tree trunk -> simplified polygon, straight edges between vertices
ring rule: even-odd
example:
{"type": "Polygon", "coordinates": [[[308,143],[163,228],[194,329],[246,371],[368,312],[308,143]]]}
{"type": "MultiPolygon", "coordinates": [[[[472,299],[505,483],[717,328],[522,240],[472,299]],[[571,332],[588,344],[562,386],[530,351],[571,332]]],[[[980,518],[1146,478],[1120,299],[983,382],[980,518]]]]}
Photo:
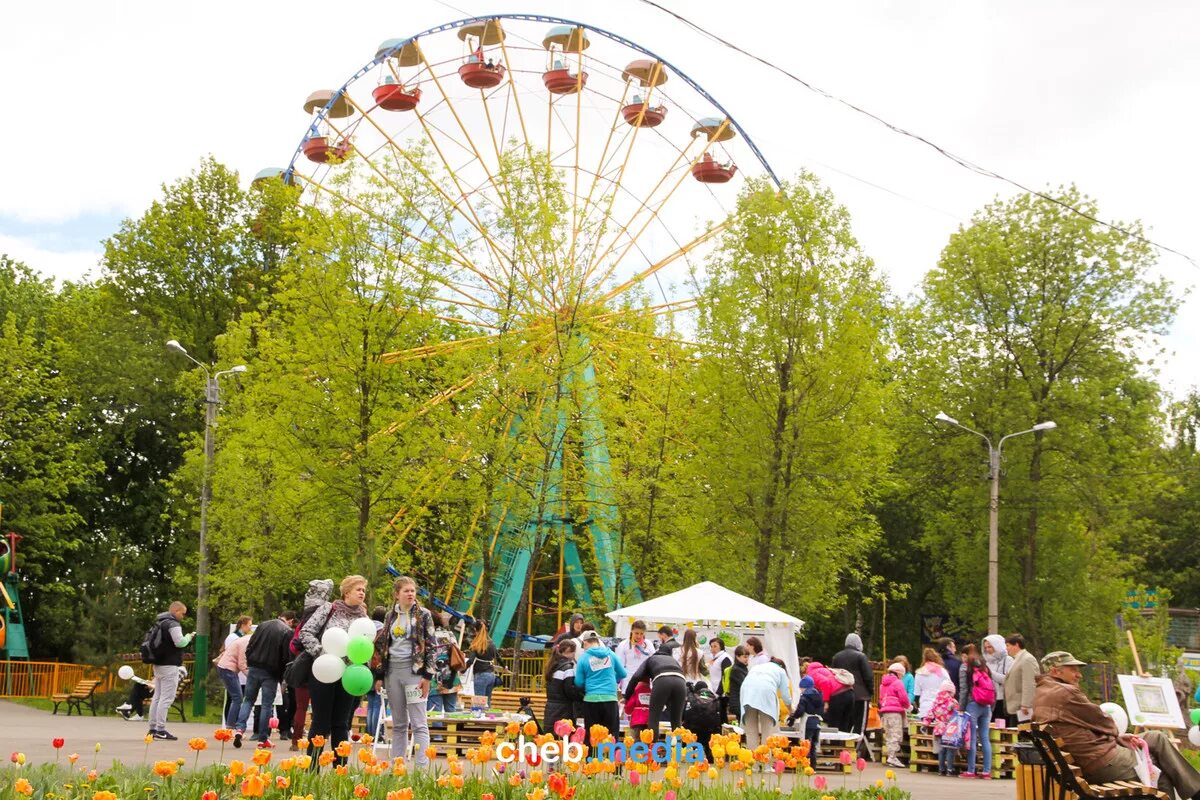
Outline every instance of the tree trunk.
{"type": "Polygon", "coordinates": [[[778,521],[777,516],[778,495],[782,480],[782,462],[790,410],[790,389],[792,366],[792,353],[790,342],[787,356],[776,368],[779,392],[776,406],[775,423],[772,435],[772,449],[767,478],[767,488],[757,545],[756,570],[754,592],[754,598],[766,603],[772,547],[776,538],[778,521]]]}
{"type": "Polygon", "coordinates": [[[1034,588],[1036,580],[1037,539],[1039,520],[1039,511],[1038,506],[1039,486],[1042,476],[1041,466],[1043,433],[1039,430],[1035,435],[1034,447],[1029,469],[1030,489],[1029,501],[1030,507],[1026,520],[1025,545],[1025,556],[1022,575],[1022,595],[1025,599],[1025,628],[1030,640],[1030,648],[1038,652],[1044,652],[1039,623],[1042,603],[1034,588]]]}

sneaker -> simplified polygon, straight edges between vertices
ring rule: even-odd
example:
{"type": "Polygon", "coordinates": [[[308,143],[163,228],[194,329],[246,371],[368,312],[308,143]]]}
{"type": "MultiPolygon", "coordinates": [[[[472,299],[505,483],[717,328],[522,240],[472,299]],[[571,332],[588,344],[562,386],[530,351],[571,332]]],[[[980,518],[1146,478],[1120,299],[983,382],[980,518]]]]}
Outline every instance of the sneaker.
{"type": "Polygon", "coordinates": [[[276,746],[268,740],[262,740],[257,743],[256,747],[260,749],[271,749],[276,746]]]}
{"type": "Polygon", "coordinates": [[[154,739],[159,740],[175,741],[179,738],[165,730],[155,731],[154,739]]]}
{"type": "Polygon", "coordinates": [[[973,779],[978,776],[973,772],[963,772],[959,773],[958,777],[963,778],[968,778],[973,779]]]}
{"type": "Polygon", "coordinates": [[[885,765],[898,768],[903,768],[906,766],[897,758],[893,757],[886,760],[885,765]]]}
{"type": "Polygon", "coordinates": [[[125,717],[127,720],[136,721],[144,721],[145,718],[140,715],[136,714],[131,714],[125,717]]]}
{"type": "Polygon", "coordinates": [[[290,745],[289,750],[295,752],[299,750],[297,741],[293,740],[290,745]]]}
{"type": "Polygon", "coordinates": [[[236,731],[234,736],[233,743],[234,748],[240,749],[242,746],[243,731],[236,731]]]}
{"type": "Polygon", "coordinates": [[[978,775],[978,778],[986,780],[990,780],[993,776],[989,773],[982,773],[978,775]]]}
{"type": "Polygon", "coordinates": [[[116,708],[116,711],[121,712],[132,711],[132,706],[128,703],[124,703],[116,708]]]}

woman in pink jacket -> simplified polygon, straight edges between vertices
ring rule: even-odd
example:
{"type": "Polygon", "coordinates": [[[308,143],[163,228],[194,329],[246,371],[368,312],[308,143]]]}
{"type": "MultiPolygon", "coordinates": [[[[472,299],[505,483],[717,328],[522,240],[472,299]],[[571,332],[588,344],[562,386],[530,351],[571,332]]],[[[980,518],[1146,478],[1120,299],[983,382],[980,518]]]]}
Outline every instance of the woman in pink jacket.
{"type": "Polygon", "coordinates": [[[904,667],[901,663],[893,663],[888,666],[887,672],[881,682],[879,690],[879,709],[884,731],[887,765],[895,767],[905,767],[898,758],[902,742],[905,715],[911,706],[903,683],[904,667]]]}
{"type": "Polygon", "coordinates": [[[844,684],[835,677],[830,669],[819,662],[813,661],[808,664],[805,674],[813,679],[814,685],[821,693],[826,705],[824,722],[849,732],[849,724],[854,701],[852,684],[844,684]]]}

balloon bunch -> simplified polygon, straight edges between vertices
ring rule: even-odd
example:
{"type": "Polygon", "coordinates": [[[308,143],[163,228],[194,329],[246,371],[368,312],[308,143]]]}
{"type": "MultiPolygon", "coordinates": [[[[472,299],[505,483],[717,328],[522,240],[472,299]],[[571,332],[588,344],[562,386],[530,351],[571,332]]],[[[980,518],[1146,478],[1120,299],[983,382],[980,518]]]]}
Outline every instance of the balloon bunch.
{"type": "Polygon", "coordinates": [[[375,624],[370,619],[362,618],[354,621],[348,631],[340,628],[327,628],[322,635],[322,654],[315,659],[312,666],[312,676],[324,683],[333,683],[340,680],[345,691],[352,696],[362,696],[370,691],[374,677],[366,665],[374,652],[375,624]]]}

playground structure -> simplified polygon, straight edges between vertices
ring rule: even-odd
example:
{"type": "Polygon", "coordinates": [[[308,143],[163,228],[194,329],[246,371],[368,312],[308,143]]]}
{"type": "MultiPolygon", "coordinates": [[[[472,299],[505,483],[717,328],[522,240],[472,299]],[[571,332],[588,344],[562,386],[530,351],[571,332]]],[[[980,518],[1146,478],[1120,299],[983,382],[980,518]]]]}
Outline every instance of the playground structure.
{"type": "Polygon", "coordinates": [[[434,290],[422,302],[427,314],[454,327],[446,339],[385,355],[391,361],[434,360],[457,367],[457,378],[433,393],[415,412],[379,433],[392,436],[446,413],[457,415],[459,435],[411,481],[413,489],[384,531],[388,559],[421,554],[420,535],[456,485],[482,477],[448,577],[429,590],[443,606],[487,620],[494,640],[557,628],[569,608],[599,613],[642,600],[616,493],[607,432],[619,418],[606,377],[630,350],[668,359],[697,300],[679,287],[725,226],[745,174],[737,163],[779,185],[770,167],[729,113],[697,83],[658,55],[616,34],[569,20],[530,15],[462,19],[380,45],[372,58],[337,89],[315,90],[302,104],[311,124],[287,167],[262,170],[254,182],[282,179],[319,210],[356,216],[371,228],[374,244],[434,290]]]}
{"type": "MultiPolygon", "coordinates": [[[[20,600],[19,587],[20,578],[17,568],[17,544],[23,537],[11,530],[0,539],[0,635],[0,659],[5,662],[4,694],[12,694],[15,661],[24,661],[28,671],[29,663],[29,652],[20,600]]],[[[0,501],[0,524],[3,519],[3,503],[0,501]]]]}

